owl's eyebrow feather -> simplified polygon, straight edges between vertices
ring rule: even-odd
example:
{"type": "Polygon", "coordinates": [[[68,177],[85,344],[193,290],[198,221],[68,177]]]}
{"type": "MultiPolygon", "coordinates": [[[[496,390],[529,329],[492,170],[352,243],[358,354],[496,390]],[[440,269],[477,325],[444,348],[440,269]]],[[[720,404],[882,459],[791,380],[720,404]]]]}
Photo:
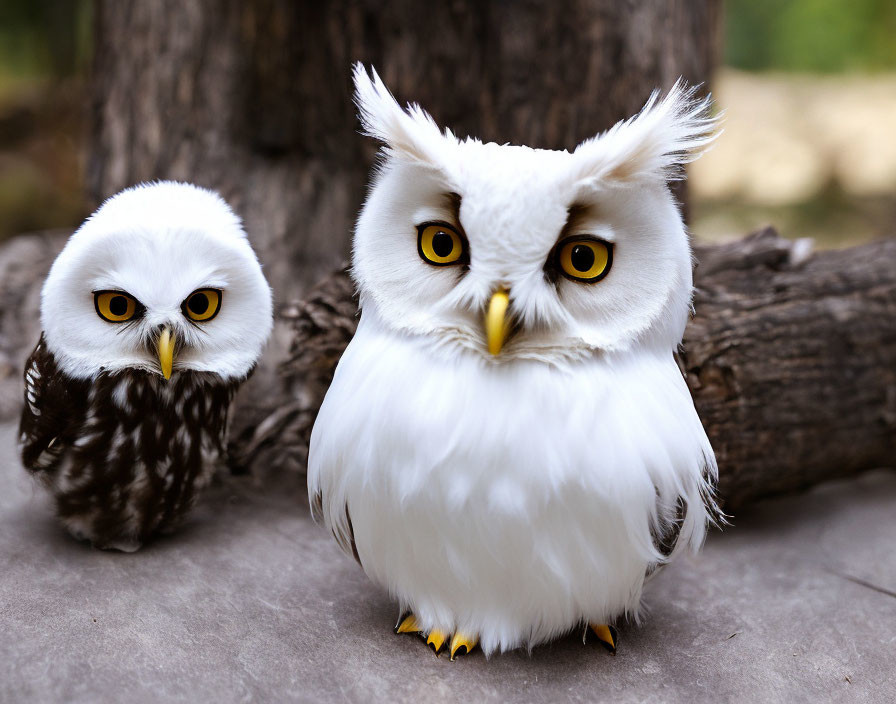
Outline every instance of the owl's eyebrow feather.
{"type": "Polygon", "coordinates": [[[594,217],[595,206],[582,203],[573,203],[567,209],[567,216],[566,221],[558,234],[555,244],[547,256],[543,269],[545,280],[559,291],[558,285],[561,277],[554,264],[557,244],[573,234],[577,234],[584,222],[594,217]]]}
{"type": "Polygon", "coordinates": [[[593,219],[595,213],[595,209],[593,205],[578,203],[574,203],[567,208],[567,219],[557,238],[558,242],[573,234],[577,234],[577,231],[585,221],[593,219]]]}
{"type": "Polygon", "coordinates": [[[450,213],[453,224],[457,225],[461,230],[463,229],[460,220],[460,209],[462,198],[457,192],[449,192],[442,195],[447,209],[450,213]]]}

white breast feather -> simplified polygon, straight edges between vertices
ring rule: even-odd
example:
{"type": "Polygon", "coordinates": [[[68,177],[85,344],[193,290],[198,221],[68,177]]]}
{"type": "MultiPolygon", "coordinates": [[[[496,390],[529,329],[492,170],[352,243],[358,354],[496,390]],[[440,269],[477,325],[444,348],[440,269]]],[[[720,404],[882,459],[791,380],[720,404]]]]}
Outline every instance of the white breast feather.
{"type": "Polygon", "coordinates": [[[584,621],[605,623],[625,614],[636,618],[646,570],[663,561],[652,536],[675,519],[679,499],[688,507],[677,549],[700,547],[707,522],[708,480],[717,475],[714,456],[684,381],[670,353],[637,351],[558,366],[520,360],[502,366],[473,353],[384,330],[372,311],[366,311],[356,335],[340,363],[311,437],[308,480],[311,497],[321,494],[324,518],[344,548],[350,550],[351,529],[364,570],[416,615],[423,629],[478,633],[485,653],[544,642],[584,621]]]}

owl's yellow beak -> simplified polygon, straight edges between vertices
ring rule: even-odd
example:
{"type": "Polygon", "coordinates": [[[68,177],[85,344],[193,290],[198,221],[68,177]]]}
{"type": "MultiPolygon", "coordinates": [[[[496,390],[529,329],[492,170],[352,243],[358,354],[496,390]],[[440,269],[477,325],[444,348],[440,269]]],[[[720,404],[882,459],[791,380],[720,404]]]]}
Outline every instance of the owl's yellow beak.
{"type": "Polygon", "coordinates": [[[509,295],[506,289],[500,288],[493,293],[486,312],[485,323],[487,343],[490,354],[496,355],[500,353],[509,330],[509,324],[507,318],[507,311],[509,304],[509,295]]]}
{"type": "Polygon", "coordinates": [[[159,362],[161,367],[162,374],[166,380],[170,379],[172,371],[175,345],[175,338],[169,327],[165,326],[160,335],[157,346],[159,362]]]}

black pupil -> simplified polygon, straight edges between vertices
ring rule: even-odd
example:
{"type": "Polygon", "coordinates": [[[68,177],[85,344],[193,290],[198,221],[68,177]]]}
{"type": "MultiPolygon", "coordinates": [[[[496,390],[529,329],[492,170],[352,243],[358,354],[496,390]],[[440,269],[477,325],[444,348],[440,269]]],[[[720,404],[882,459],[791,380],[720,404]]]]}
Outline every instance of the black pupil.
{"type": "Polygon", "coordinates": [[[109,302],[109,310],[112,315],[118,317],[123,316],[127,313],[128,307],[128,300],[123,296],[118,295],[112,297],[109,302]]]}
{"type": "Polygon", "coordinates": [[[201,315],[207,312],[209,305],[209,300],[206,294],[195,294],[188,300],[188,306],[191,312],[197,315],[201,315]]]}
{"type": "Polygon", "coordinates": [[[587,272],[593,267],[595,260],[595,255],[593,249],[586,245],[575,245],[570,254],[570,260],[574,268],[580,272],[587,272]]]}
{"type": "Polygon", "coordinates": [[[454,243],[451,235],[446,232],[440,230],[433,236],[432,243],[432,248],[435,254],[442,258],[448,257],[452,252],[454,248],[454,243]]]}

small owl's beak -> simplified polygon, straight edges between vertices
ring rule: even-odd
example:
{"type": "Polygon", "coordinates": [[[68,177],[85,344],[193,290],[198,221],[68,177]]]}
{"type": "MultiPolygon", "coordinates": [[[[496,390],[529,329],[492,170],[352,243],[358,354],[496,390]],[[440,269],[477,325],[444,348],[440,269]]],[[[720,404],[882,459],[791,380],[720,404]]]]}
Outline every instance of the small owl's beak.
{"type": "Polygon", "coordinates": [[[169,327],[165,326],[160,335],[157,346],[158,350],[158,356],[163,376],[166,380],[170,379],[172,371],[175,343],[175,338],[169,327]]]}
{"type": "Polygon", "coordinates": [[[500,288],[493,293],[486,312],[485,323],[487,343],[490,354],[496,355],[500,353],[509,330],[509,324],[507,318],[507,311],[509,304],[509,294],[506,289],[500,288]]]}

